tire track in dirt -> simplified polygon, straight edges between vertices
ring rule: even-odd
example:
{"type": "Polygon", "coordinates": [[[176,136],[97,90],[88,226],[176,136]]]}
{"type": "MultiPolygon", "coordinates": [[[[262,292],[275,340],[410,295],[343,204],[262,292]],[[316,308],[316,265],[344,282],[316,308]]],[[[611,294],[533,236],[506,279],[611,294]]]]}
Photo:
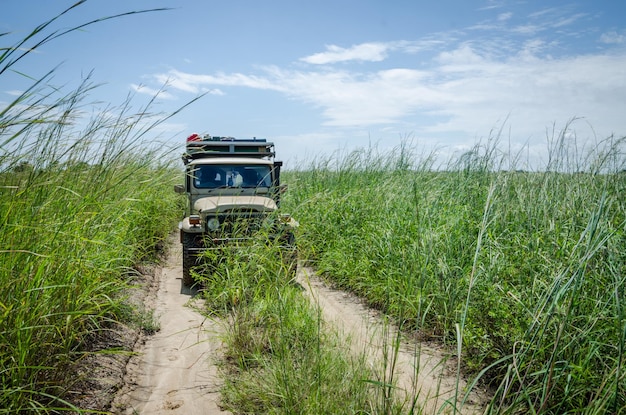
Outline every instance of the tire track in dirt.
{"type": "Polygon", "coordinates": [[[194,297],[195,293],[182,286],[181,248],[177,241],[171,239],[167,262],[163,267],[159,277],[159,287],[152,304],[147,304],[145,308],[152,308],[159,321],[161,330],[149,337],[128,363],[124,386],[117,395],[112,407],[113,414],[128,415],[140,414],[151,415],[215,415],[231,413],[223,411],[218,407],[220,382],[215,362],[222,344],[219,339],[220,327],[215,321],[207,319],[194,308],[202,306],[202,301],[194,297]]]}
{"type": "MultiPolygon", "coordinates": [[[[183,415],[213,415],[230,414],[219,408],[221,380],[215,364],[220,358],[222,327],[215,321],[207,319],[196,309],[203,306],[202,301],[182,285],[182,256],[180,244],[172,237],[166,262],[158,275],[158,291],[147,301],[146,309],[153,309],[160,325],[160,330],[145,340],[127,364],[123,387],[118,392],[111,407],[112,413],[118,415],[183,415]]],[[[383,373],[384,352],[390,360],[394,350],[393,343],[399,332],[391,325],[385,325],[377,312],[368,308],[357,298],[343,291],[331,289],[320,280],[311,268],[299,267],[297,279],[313,302],[319,306],[323,319],[339,330],[349,344],[347,352],[365,356],[377,373],[383,373]]],[[[386,380],[393,379],[403,397],[409,401],[416,395],[424,413],[454,413],[449,404],[444,411],[438,412],[446,400],[454,403],[456,380],[455,368],[442,349],[419,343],[402,340],[397,354],[394,373],[386,372],[386,380]]],[[[466,414],[481,413],[486,397],[473,392],[466,403],[457,413],[466,414]]],[[[465,381],[459,384],[460,398],[463,394],[465,381]]]]}
{"type": "Polygon", "coordinates": [[[397,387],[396,392],[401,401],[410,402],[417,395],[418,406],[424,409],[421,413],[430,414],[438,413],[479,414],[483,412],[484,406],[488,401],[486,394],[472,392],[465,403],[461,406],[466,384],[465,380],[461,379],[459,385],[456,413],[453,406],[456,392],[456,366],[452,363],[450,355],[440,348],[414,341],[410,342],[400,334],[400,348],[393,349],[399,334],[395,326],[383,323],[379,313],[367,307],[358,298],[343,291],[331,289],[309,268],[303,268],[298,271],[298,281],[315,304],[320,308],[322,317],[328,323],[333,324],[346,339],[352,352],[359,356],[364,354],[376,373],[385,374],[385,382],[393,380],[397,387]],[[386,369],[383,361],[391,362],[397,349],[393,373],[388,362],[386,369]]]}

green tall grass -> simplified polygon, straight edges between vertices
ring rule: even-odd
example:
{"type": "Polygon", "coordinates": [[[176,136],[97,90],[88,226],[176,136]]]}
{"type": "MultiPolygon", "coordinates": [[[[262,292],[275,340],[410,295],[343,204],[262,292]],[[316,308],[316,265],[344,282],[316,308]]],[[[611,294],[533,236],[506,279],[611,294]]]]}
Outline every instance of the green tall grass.
{"type": "Polygon", "coordinates": [[[141,151],[128,143],[121,146],[120,126],[100,124],[96,134],[84,133],[74,142],[68,140],[68,126],[52,123],[34,136],[19,136],[29,145],[4,157],[5,167],[0,174],[0,214],[2,225],[0,232],[0,358],[2,391],[0,406],[9,414],[26,407],[46,408],[48,396],[63,396],[71,387],[71,363],[80,359],[84,344],[95,331],[106,330],[108,321],[121,319],[126,313],[122,295],[125,287],[132,283],[133,265],[151,255],[171,230],[178,212],[178,202],[167,193],[178,174],[166,164],[155,163],[154,153],[141,151]],[[99,151],[83,150],[87,143],[100,145],[99,151]],[[108,135],[107,142],[97,142],[108,135]]]}
{"type": "Polygon", "coordinates": [[[313,414],[324,413],[343,414],[366,413],[382,413],[375,410],[381,401],[375,397],[377,389],[367,381],[375,376],[367,367],[363,358],[350,354],[344,340],[333,329],[322,322],[319,312],[302,293],[302,289],[293,281],[288,268],[280,259],[281,250],[269,244],[261,234],[257,243],[220,252],[221,261],[212,265],[197,276],[203,283],[203,296],[206,300],[207,312],[224,318],[228,325],[224,339],[226,348],[222,372],[225,384],[222,390],[222,405],[234,413],[313,414]]]}
{"type": "MultiPolygon", "coordinates": [[[[125,290],[133,281],[135,264],[150,257],[170,233],[179,211],[179,202],[170,190],[179,173],[169,165],[169,155],[139,145],[141,141],[163,117],[149,116],[149,105],[133,111],[129,100],[118,107],[109,106],[89,118],[84,111],[92,106],[87,100],[95,87],[88,78],[74,90],[64,91],[51,85],[52,70],[0,110],[0,413],[52,413],[82,410],[72,405],[73,391],[83,379],[76,378],[74,367],[85,356],[94,337],[109,330],[112,323],[128,319],[129,308],[124,300],[125,290]]],[[[52,30],[48,25],[83,2],[79,2],[60,15],[41,25],[16,45],[0,49],[0,76],[27,76],[17,65],[28,58],[30,52],[43,44],[83,26],[61,32],[52,30]]]]}
{"type": "Polygon", "coordinates": [[[494,140],[438,167],[431,157],[411,157],[407,145],[390,154],[381,154],[373,147],[313,163],[305,169],[284,174],[291,188],[283,204],[301,222],[300,253],[336,285],[361,295],[373,306],[386,312],[405,328],[444,342],[461,351],[463,367],[458,369],[478,377],[496,392],[489,413],[562,413],[581,410],[590,413],[624,412],[626,405],[626,375],[624,371],[626,254],[625,139],[609,138],[587,153],[569,147],[564,133],[549,144],[547,165],[535,172],[502,171],[500,166],[516,164],[515,156],[505,156],[494,140]]]}

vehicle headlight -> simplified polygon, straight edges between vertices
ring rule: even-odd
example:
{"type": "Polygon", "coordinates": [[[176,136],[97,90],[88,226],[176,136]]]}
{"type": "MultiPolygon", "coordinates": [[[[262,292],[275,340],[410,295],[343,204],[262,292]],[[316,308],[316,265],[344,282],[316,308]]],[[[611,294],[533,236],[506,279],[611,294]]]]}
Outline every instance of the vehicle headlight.
{"type": "Polygon", "coordinates": [[[208,229],[212,231],[215,231],[219,229],[220,225],[219,219],[214,217],[209,219],[208,218],[207,225],[208,229]]]}

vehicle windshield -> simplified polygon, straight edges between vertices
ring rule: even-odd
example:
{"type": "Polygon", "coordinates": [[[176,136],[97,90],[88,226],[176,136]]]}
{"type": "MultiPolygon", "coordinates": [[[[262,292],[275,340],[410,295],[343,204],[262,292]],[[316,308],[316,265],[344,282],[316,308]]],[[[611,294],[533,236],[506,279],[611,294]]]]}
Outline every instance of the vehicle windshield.
{"type": "Polygon", "coordinates": [[[271,187],[271,177],[270,166],[266,165],[196,165],[192,172],[194,185],[197,188],[207,188],[240,187],[246,188],[267,187],[271,187]]]}

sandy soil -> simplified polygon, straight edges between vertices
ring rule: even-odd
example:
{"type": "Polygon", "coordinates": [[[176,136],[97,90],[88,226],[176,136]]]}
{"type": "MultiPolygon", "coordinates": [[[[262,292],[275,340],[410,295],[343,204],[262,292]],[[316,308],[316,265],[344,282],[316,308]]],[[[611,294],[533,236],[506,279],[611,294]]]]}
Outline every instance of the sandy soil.
{"type": "Polygon", "coordinates": [[[486,402],[486,394],[473,392],[465,400],[466,381],[460,380],[457,391],[456,361],[443,348],[417,341],[411,341],[399,333],[394,326],[384,323],[378,312],[368,308],[358,298],[343,291],[333,289],[322,282],[311,268],[299,269],[298,281],[305,289],[307,293],[319,307],[324,320],[332,324],[348,341],[353,352],[365,356],[370,364],[381,376],[380,381],[393,382],[397,388],[398,397],[409,404],[416,397],[419,406],[425,409],[423,413],[440,413],[477,414],[483,412],[483,407],[486,402]],[[391,362],[395,358],[394,369],[384,361],[391,362]],[[453,404],[456,400],[456,413],[453,404]],[[399,348],[393,344],[400,344],[399,348]],[[438,411],[443,407],[443,412],[438,411]]]}
{"type": "Polygon", "coordinates": [[[156,415],[165,414],[206,415],[227,414],[218,407],[220,382],[215,364],[221,345],[219,334],[221,329],[217,322],[205,318],[195,309],[202,306],[201,300],[194,298],[195,293],[183,287],[180,244],[173,242],[167,261],[160,274],[159,285],[152,306],[160,322],[160,331],[149,337],[130,360],[126,368],[125,384],[115,397],[112,407],[112,413],[125,415],[136,414],[156,415]]]}
{"type": "MultiPolygon", "coordinates": [[[[181,253],[179,244],[174,241],[167,262],[157,277],[158,288],[148,307],[153,308],[160,322],[160,331],[145,339],[127,364],[124,385],[113,400],[112,413],[121,415],[142,414],[169,414],[204,415],[225,414],[219,407],[219,393],[220,381],[215,364],[219,359],[221,344],[219,334],[221,329],[218,323],[204,318],[195,308],[202,306],[201,300],[194,298],[194,293],[182,287],[181,253]]],[[[391,345],[398,334],[394,328],[384,324],[378,314],[364,306],[358,299],[344,292],[329,288],[308,268],[301,267],[298,273],[298,280],[312,300],[319,305],[324,320],[344,334],[354,353],[365,353],[369,362],[383,373],[383,354],[395,350],[391,345]]],[[[452,413],[450,404],[444,412],[436,412],[446,401],[454,402],[456,381],[455,368],[448,355],[439,348],[403,339],[397,355],[394,374],[387,372],[387,381],[392,378],[409,402],[417,395],[421,406],[425,406],[425,413],[452,413]]],[[[458,413],[469,414],[480,413],[483,397],[473,393],[458,413]]],[[[461,382],[457,402],[463,397],[464,382],[461,382]]]]}

